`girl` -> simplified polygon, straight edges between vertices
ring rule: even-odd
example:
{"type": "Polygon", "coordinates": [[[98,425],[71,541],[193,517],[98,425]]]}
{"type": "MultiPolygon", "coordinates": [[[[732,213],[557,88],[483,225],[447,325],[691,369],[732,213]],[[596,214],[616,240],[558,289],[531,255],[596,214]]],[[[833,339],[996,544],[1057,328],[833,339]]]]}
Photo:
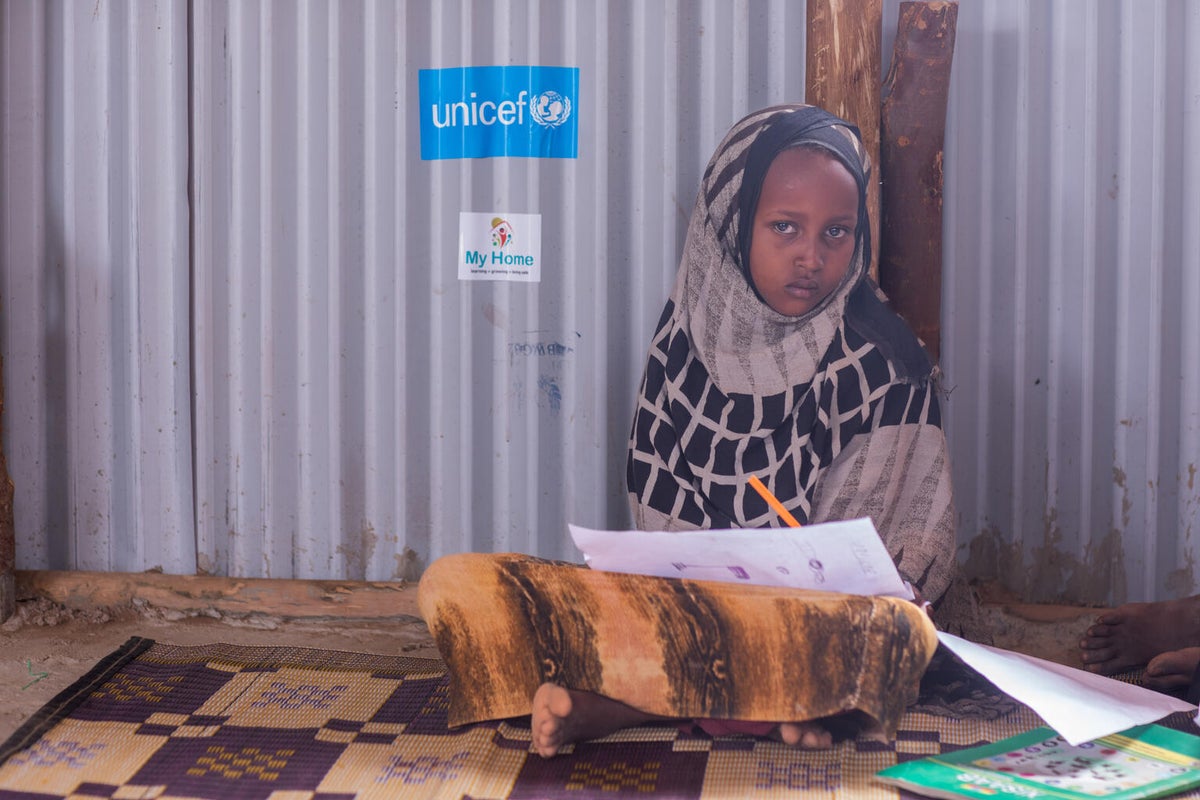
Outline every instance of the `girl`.
{"type": "MultiPolygon", "coordinates": [[[[856,128],[819,108],[793,105],[764,109],[734,124],[708,165],[691,221],[677,281],[653,338],[634,419],[626,472],[635,522],[643,530],[768,526],[782,524],[746,479],[758,475],[800,523],[871,516],[905,578],[926,598],[937,601],[949,585],[954,565],[954,512],[948,463],[931,362],[910,328],[883,304],[866,274],[871,245],[866,203],[869,166],[856,128]]],[[[597,736],[649,718],[635,709],[599,696],[545,683],[534,698],[534,745],[546,756],[568,741],[597,736]]],[[[740,727],[744,732],[772,732],[789,744],[829,747],[830,733],[814,723],[740,727]]],[[[709,731],[729,731],[729,725],[707,725],[709,731]]]]}

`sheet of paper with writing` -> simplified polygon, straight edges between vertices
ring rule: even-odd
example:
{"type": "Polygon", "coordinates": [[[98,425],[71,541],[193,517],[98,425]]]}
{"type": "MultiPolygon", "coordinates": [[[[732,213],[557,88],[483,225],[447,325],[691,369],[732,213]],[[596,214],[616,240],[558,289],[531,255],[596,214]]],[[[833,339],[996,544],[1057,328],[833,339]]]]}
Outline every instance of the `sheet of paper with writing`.
{"type": "Polygon", "coordinates": [[[871,520],[867,518],[791,528],[676,531],[672,532],[600,531],[569,524],[571,534],[590,568],[607,571],[700,580],[738,582],[866,595],[881,595],[912,599],[914,594],[900,577],[871,520]]]}
{"type": "MultiPolygon", "coordinates": [[[[870,518],[810,525],[799,528],[712,530],[674,532],[604,531],[569,525],[571,535],[590,567],[600,570],[699,580],[739,582],[867,595],[882,595],[913,599],[912,591],[900,577],[870,518]]],[[[939,641],[1005,693],[1030,707],[1072,745],[1158,720],[1176,711],[1196,711],[1195,705],[1141,687],[1017,653],[974,643],[939,631],[939,641]]]]}

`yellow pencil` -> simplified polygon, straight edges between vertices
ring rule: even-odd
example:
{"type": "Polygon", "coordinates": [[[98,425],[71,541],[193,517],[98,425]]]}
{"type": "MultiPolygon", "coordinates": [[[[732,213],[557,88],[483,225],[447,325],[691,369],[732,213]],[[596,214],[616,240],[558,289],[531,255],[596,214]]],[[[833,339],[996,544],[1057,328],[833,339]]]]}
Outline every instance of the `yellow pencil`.
{"type": "Polygon", "coordinates": [[[752,475],[749,478],[749,483],[762,497],[769,505],[783,520],[789,526],[795,528],[801,527],[800,523],[795,519],[776,497],[772,494],[758,477],[752,475]]]}

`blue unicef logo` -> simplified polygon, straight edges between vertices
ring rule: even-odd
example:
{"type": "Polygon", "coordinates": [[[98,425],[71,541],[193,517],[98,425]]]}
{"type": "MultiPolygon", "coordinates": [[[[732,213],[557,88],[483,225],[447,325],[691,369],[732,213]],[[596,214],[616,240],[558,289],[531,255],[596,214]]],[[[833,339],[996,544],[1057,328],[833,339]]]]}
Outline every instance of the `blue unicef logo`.
{"type": "Polygon", "coordinates": [[[578,120],[574,106],[580,102],[579,69],[572,67],[547,67],[514,65],[425,69],[419,71],[420,147],[422,160],[497,157],[576,158],[578,153],[578,120]]]}
{"type": "Polygon", "coordinates": [[[557,128],[567,121],[571,115],[572,105],[569,98],[555,91],[546,91],[532,98],[530,102],[531,114],[536,122],[546,128],[557,128]]]}

